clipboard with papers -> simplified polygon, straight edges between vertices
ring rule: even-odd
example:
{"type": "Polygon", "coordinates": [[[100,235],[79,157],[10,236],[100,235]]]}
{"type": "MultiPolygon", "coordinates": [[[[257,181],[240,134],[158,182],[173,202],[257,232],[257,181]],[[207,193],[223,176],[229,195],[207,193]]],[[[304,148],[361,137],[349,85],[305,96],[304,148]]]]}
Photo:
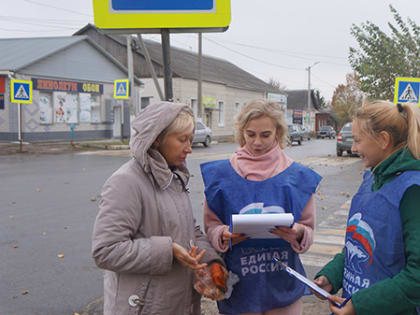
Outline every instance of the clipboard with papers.
{"type": "MultiPolygon", "coordinates": [[[[278,263],[281,269],[285,271],[290,275],[298,279],[299,280],[314,291],[323,297],[327,299],[331,294],[323,289],[307,278],[288,266],[282,262],[278,259],[273,257],[272,260],[277,263],[278,263]]],[[[333,303],[338,307],[340,307],[341,306],[336,303],[329,300],[333,303]]]]}

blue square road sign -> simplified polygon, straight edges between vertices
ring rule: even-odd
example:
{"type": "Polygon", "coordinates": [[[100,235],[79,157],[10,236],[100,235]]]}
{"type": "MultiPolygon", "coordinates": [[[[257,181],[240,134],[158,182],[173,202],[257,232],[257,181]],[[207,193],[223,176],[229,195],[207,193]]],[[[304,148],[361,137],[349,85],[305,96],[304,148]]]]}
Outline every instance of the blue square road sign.
{"type": "Polygon", "coordinates": [[[213,10],[215,5],[215,0],[152,0],[154,1],[146,0],[111,0],[111,6],[113,10],[118,11],[175,11],[179,10],[182,11],[209,10],[213,10]]]}
{"type": "Polygon", "coordinates": [[[32,81],[20,80],[11,80],[11,102],[16,103],[32,103],[32,81]]]}
{"type": "Polygon", "coordinates": [[[404,103],[408,102],[420,105],[420,78],[396,78],[395,87],[394,103],[404,103]]]}

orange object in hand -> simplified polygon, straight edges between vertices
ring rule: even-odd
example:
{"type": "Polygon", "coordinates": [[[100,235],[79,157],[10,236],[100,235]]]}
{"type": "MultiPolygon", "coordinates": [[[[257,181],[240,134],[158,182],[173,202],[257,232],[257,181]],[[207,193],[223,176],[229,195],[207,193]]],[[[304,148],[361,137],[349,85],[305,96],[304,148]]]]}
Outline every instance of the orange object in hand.
{"type": "Polygon", "coordinates": [[[218,263],[212,263],[210,267],[210,273],[213,281],[216,286],[225,293],[227,291],[226,282],[226,272],[224,268],[218,263]]]}

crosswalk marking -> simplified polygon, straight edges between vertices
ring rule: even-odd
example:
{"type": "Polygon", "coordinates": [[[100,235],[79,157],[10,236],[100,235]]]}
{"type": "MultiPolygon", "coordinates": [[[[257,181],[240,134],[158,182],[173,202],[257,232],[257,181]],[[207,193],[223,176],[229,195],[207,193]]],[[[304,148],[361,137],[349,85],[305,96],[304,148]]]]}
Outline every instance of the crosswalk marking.
{"type": "Polygon", "coordinates": [[[345,234],[346,222],[350,206],[351,200],[348,200],[340,206],[340,210],[335,211],[332,216],[328,217],[327,219],[320,223],[314,233],[314,242],[308,251],[304,254],[300,255],[302,262],[305,266],[320,268],[324,267],[335,255],[341,252],[345,242],[345,234]]]}

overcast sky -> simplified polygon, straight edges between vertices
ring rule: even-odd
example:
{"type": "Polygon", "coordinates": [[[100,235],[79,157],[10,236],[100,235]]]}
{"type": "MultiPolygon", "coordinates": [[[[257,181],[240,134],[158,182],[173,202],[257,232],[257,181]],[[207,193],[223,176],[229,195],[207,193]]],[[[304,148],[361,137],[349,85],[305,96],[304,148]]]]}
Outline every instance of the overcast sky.
{"type": "MultiPolygon", "coordinates": [[[[420,0],[317,0],[294,0],[290,1],[276,0],[231,0],[232,20],[229,29],[223,33],[208,33],[203,35],[203,54],[223,58],[266,81],[273,78],[289,89],[308,89],[308,71],[304,70],[318,61],[311,71],[311,87],[318,89],[327,100],[331,99],[334,90],[337,85],[345,82],[345,75],[351,71],[348,61],[349,47],[358,47],[350,32],[352,24],[360,25],[362,22],[371,21],[389,34],[387,23],[393,20],[388,4],[393,5],[405,20],[409,17],[420,25],[420,0]]],[[[92,4],[92,0],[1,0],[0,23],[0,38],[59,36],[69,36],[88,23],[94,23],[92,4]]],[[[171,45],[197,52],[197,34],[173,34],[171,38],[171,45]]],[[[159,41],[161,36],[151,35],[145,37],[159,41]]]]}

